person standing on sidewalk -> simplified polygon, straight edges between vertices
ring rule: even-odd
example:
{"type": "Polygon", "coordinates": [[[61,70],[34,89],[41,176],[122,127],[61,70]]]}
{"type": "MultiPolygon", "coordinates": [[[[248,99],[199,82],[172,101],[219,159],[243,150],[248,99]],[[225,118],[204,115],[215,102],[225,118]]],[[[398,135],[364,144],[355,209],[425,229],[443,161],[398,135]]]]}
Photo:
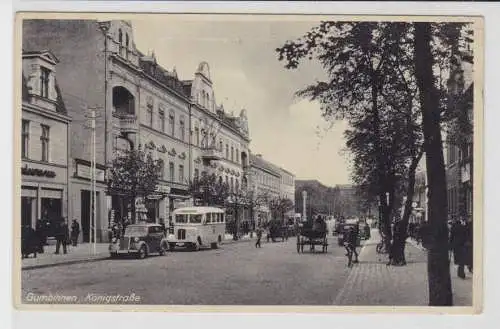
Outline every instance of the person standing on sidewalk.
{"type": "Polygon", "coordinates": [[[357,241],[358,237],[356,229],[354,227],[350,227],[347,233],[347,235],[345,247],[347,252],[346,256],[350,256],[349,255],[351,251],[355,256],[355,260],[352,262],[354,263],[358,263],[358,256],[359,256],[356,249],[357,241]]]}
{"type": "Polygon", "coordinates": [[[75,219],[74,218],[71,227],[71,238],[72,246],[76,247],[77,245],[79,235],[80,231],[80,226],[77,220],[75,219]]]}
{"type": "Polygon", "coordinates": [[[56,224],[55,236],[56,238],[56,249],[55,254],[59,254],[59,251],[62,244],[63,247],[63,253],[67,255],[67,244],[69,236],[69,233],[68,226],[64,220],[65,219],[61,219],[59,223],[56,224]]]}
{"type": "Polygon", "coordinates": [[[256,242],[255,247],[261,248],[261,240],[263,231],[262,230],[261,226],[259,225],[257,228],[256,233],[257,237],[257,241],[256,242]]]}
{"type": "Polygon", "coordinates": [[[466,257],[466,229],[465,224],[463,219],[460,219],[460,221],[453,223],[451,228],[450,241],[450,245],[453,251],[454,263],[457,267],[457,277],[464,279],[465,277],[465,273],[464,269],[466,257]]]}
{"type": "Polygon", "coordinates": [[[473,225],[472,220],[468,220],[465,225],[465,236],[466,234],[465,243],[465,265],[467,266],[469,273],[473,273],[473,225]]]}

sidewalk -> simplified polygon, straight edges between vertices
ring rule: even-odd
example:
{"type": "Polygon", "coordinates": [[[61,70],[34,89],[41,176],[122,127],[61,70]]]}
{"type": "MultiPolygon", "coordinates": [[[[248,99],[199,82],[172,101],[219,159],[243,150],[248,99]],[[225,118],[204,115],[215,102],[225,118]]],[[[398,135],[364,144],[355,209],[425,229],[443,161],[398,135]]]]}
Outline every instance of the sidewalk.
{"type": "MultiPolygon", "coordinates": [[[[387,260],[387,255],[380,255],[376,253],[376,245],[380,240],[378,230],[372,230],[371,237],[362,249],[359,258],[359,264],[354,264],[344,286],[338,294],[334,301],[335,305],[352,305],[363,306],[367,305],[378,306],[428,306],[427,258],[426,251],[407,242],[406,251],[407,265],[399,267],[391,266],[386,266],[387,260]]],[[[456,277],[456,267],[452,266],[450,270],[452,280],[453,300],[455,306],[472,306],[472,277],[469,273],[465,281],[456,277]]]]}
{"type": "MultiPolygon", "coordinates": [[[[96,244],[96,254],[94,255],[90,245],[88,243],[78,244],[77,248],[69,245],[67,254],[63,254],[61,249],[59,254],[54,254],[56,246],[54,244],[50,244],[44,247],[44,253],[38,254],[35,259],[31,254],[29,258],[22,259],[22,270],[27,270],[46,267],[74,264],[76,263],[89,262],[103,260],[109,258],[108,243],[100,243],[96,244]]],[[[232,234],[225,234],[222,244],[229,244],[251,240],[250,235],[244,235],[238,240],[234,241],[232,234]]]]}
{"type": "Polygon", "coordinates": [[[22,270],[25,270],[39,268],[84,262],[97,261],[109,258],[108,245],[107,243],[96,243],[96,255],[93,254],[93,246],[89,245],[89,243],[81,243],[77,247],[69,246],[67,255],[62,253],[62,246],[59,254],[55,254],[56,246],[54,245],[50,245],[44,246],[44,253],[38,253],[35,259],[31,253],[29,258],[22,259],[22,270]]]}

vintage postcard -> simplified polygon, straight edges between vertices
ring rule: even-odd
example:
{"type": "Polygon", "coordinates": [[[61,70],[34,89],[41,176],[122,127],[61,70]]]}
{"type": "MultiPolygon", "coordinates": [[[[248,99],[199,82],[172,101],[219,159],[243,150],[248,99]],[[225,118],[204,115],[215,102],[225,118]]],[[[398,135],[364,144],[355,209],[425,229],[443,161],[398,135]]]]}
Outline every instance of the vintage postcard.
{"type": "Polygon", "coordinates": [[[282,312],[418,312],[481,313],[482,297],[483,21],[482,17],[358,16],[203,14],[117,14],[24,12],[16,16],[15,73],[15,134],[14,303],[18,309],[282,312]]]}

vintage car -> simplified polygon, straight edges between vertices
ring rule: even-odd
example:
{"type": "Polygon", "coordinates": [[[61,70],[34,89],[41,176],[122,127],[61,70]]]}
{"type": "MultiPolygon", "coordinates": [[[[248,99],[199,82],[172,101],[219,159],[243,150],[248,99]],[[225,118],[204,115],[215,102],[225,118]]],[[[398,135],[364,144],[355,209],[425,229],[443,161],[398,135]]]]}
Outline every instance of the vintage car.
{"type": "Polygon", "coordinates": [[[123,234],[119,238],[113,237],[109,246],[109,251],[112,258],[116,258],[120,255],[134,255],[138,258],[142,259],[153,253],[158,253],[163,256],[168,250],[168,245],[162,225],[151,223],[141,223],[139,224],[132,224],[127,226],[123,234]]]}
{"type": "Polygon", "coordinates": [[[359,246],[361,241],[361,237],[359,233],[360,232],[359,227],[359,223],[355,222],[346,221],[346,223],[342,224],[340,227],[338,235],[338,245],[341,246],[344,244],[344,237],[350,229],[350,228],[354,228],[354,230],[358,233],[357,240],[357,246],[359,246]]]}

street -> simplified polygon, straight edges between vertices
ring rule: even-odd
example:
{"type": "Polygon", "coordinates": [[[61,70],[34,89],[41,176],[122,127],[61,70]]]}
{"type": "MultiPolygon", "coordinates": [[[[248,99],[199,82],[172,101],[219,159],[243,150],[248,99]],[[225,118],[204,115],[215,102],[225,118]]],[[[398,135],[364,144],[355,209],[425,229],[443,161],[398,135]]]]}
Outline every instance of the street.
{"type": "Polygon", "coordinates": [[[307,246],[302,254],[297,254],[295,238],[290,238],[287,242],[263,243],[261,249],[255,249],[253,242],[248,241],[221,246],[219,250],[204,250],[197,252],[175,251],[163,256],[152,256],[144,260],[130,259],[112,259],[91,263],[86,263],[24,271],[22,273],[22,295],[25,303],[28,292],[34,295],[58,295],[77,296],[80,303],[89,302],[84,298],[90,294],[127,295],[133,293],[141,298],[140,304],[168,304],[247,305],[332,305],[345,284],[350,270],[346,266],[345,250],[337,245],[335,237],[330,237],[328,253],[309,253],[307,246]]]}

